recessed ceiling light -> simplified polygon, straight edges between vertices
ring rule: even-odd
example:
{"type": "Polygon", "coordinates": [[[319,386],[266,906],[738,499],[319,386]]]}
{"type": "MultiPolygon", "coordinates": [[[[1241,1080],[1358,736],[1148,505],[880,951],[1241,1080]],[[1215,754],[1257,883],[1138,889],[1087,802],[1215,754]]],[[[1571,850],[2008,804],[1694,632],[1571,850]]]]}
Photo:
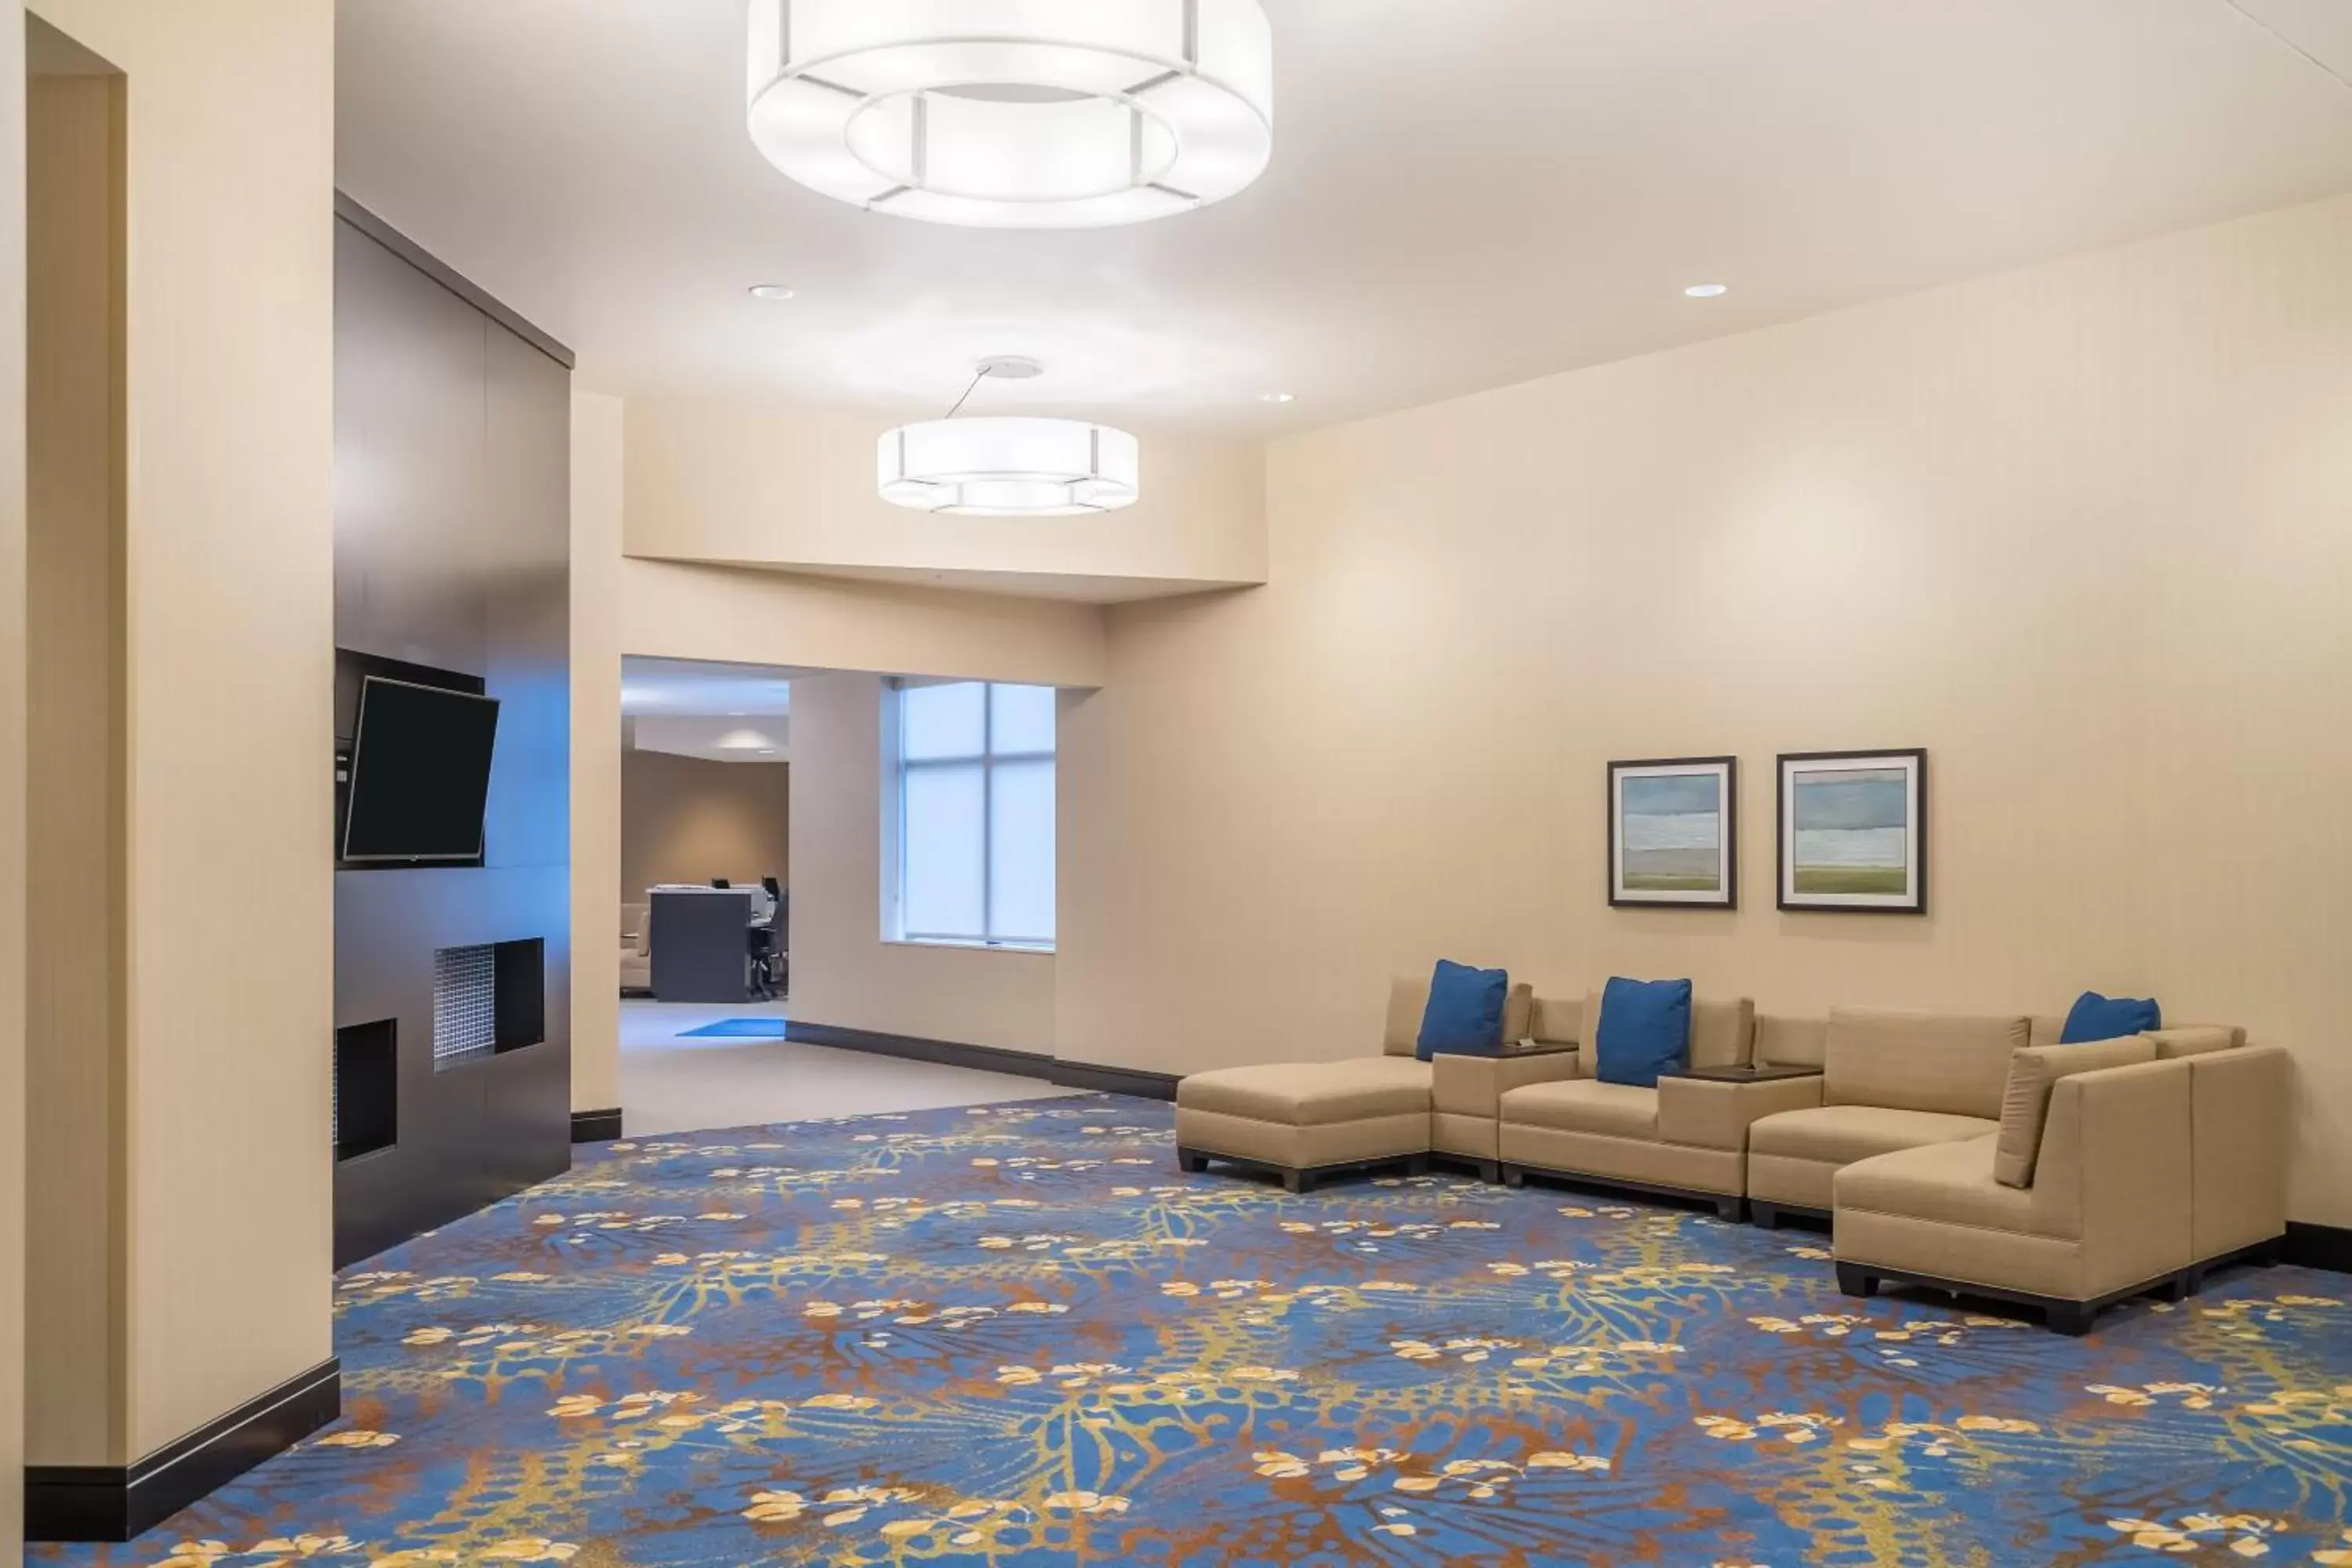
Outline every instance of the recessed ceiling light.
{"type": "Polygon", "coordinates": [[[771,301],[782,301],[793,300],[795,296],[795,290],[784,284],[764,283],[750,287],[749,293],[755,299],[771,301]]]}
{"type": "Polygon", "coordinates": [[[1286,405],[1297,401],[1297,394],[1277,391],[1261,394],[1261,401],[1274,405],[1286,405]]]}
{"type": "Polygon", "coordinates": [[[1684,291],[1687,297],[1695,299],[1712,299],[1725,295],[1727,291],[1727,286],[1720,283],[1706,283],[1688,287],[1684,291]]]}

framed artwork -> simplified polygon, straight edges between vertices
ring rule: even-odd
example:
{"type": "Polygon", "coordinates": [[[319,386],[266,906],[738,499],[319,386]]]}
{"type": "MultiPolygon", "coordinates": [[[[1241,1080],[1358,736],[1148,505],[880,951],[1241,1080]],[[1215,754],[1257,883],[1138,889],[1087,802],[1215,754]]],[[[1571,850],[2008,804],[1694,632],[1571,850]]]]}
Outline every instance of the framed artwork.
{"type": "Polygon", "coordinates": [[[1923,914],[1927,909],[1927,752],[1916,750],[1782,754],[1779,759],[1779,906],[1781,910],[1923,914]]]}
{"type": "Polygon", "coordinates": [[[1610,901],[1612,906],[1719,909],[1737,908],[1737,759],[1722,757],[1610,763],[1610,901]]]}

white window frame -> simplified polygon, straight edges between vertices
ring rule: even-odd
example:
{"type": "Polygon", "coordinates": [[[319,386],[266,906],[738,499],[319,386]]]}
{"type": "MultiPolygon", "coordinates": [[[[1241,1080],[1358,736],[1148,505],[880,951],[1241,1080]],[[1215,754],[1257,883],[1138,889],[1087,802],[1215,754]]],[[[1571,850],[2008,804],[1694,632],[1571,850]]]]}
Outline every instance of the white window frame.
{"type": "MultiPolygon", "coordinates": [[[[905,920],[906,776],[910,772],[979,764],[982,782],[981,810],[981,906],[984,926],[992,911],[995,772],[999,764],[1045,763],[1053,767],[1058,827],[1058,701],[1054,750],[998,752],[994,747],[996,693],[1001,687],[1024,685],[1017,682],[954,681],[919,682],[893,679],[885,687],[881,729],[883,773],[887,784],[883,805],[883,940],[887,942],[1049,954],[1055,951],[1055,942],[997,937],[990,934],[919,932],[908,931],[905,920]],[[976,685],[983,688],[983,745],[980,754],[906,760],[901,741],[903,693],[912,686],[976,685]]],[[[1059,925],[1058,887],[1054,900],[1056,932],[1059,925]]]]}

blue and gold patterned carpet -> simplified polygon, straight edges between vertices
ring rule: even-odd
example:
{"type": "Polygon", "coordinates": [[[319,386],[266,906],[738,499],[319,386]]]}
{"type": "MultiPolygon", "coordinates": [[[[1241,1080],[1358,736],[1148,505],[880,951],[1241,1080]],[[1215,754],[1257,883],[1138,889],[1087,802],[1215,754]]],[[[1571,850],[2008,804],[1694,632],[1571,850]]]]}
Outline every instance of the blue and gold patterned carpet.
{"type": "Polygon", "coordinates": [[[2079,1342],[1923,1298],[1851,1301],[1836,1294],[1821,1238],[1549,1188],[1511,1192],[1450,1176],[1335,1185],[1302,1198],[1231,1176],[1175,1173],[1167,1105],[1087,1098],[687,1136],[584,1150],[572,1175],[391,1253],[342,1278],[337,1298],[347,1418],[129,1548],[46,1550],[43,1560],[208,1568],[568,1563],[574,1568],[730,1568],[746,1563],[1048,1565],[1599,1564],[2352,1563],[2352,1281],[2290,1268],[2228,1272],[2186,1307],[2135,1302],[2079,1342]]]}

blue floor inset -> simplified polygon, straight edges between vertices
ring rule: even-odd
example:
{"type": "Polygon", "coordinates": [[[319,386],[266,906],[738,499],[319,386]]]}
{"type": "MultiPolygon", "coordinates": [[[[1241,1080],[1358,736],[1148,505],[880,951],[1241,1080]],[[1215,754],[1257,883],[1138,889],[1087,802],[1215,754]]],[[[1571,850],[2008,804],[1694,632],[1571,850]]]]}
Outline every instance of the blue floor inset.
{"type": "Polygon", "coordinates": [[[685,1031],[679,1037],[695,1038],[765,1038],[782,1039],[786,1037],[787,1021],[781,1018],[748,1017],[724,1020],[685,1031]]]}

